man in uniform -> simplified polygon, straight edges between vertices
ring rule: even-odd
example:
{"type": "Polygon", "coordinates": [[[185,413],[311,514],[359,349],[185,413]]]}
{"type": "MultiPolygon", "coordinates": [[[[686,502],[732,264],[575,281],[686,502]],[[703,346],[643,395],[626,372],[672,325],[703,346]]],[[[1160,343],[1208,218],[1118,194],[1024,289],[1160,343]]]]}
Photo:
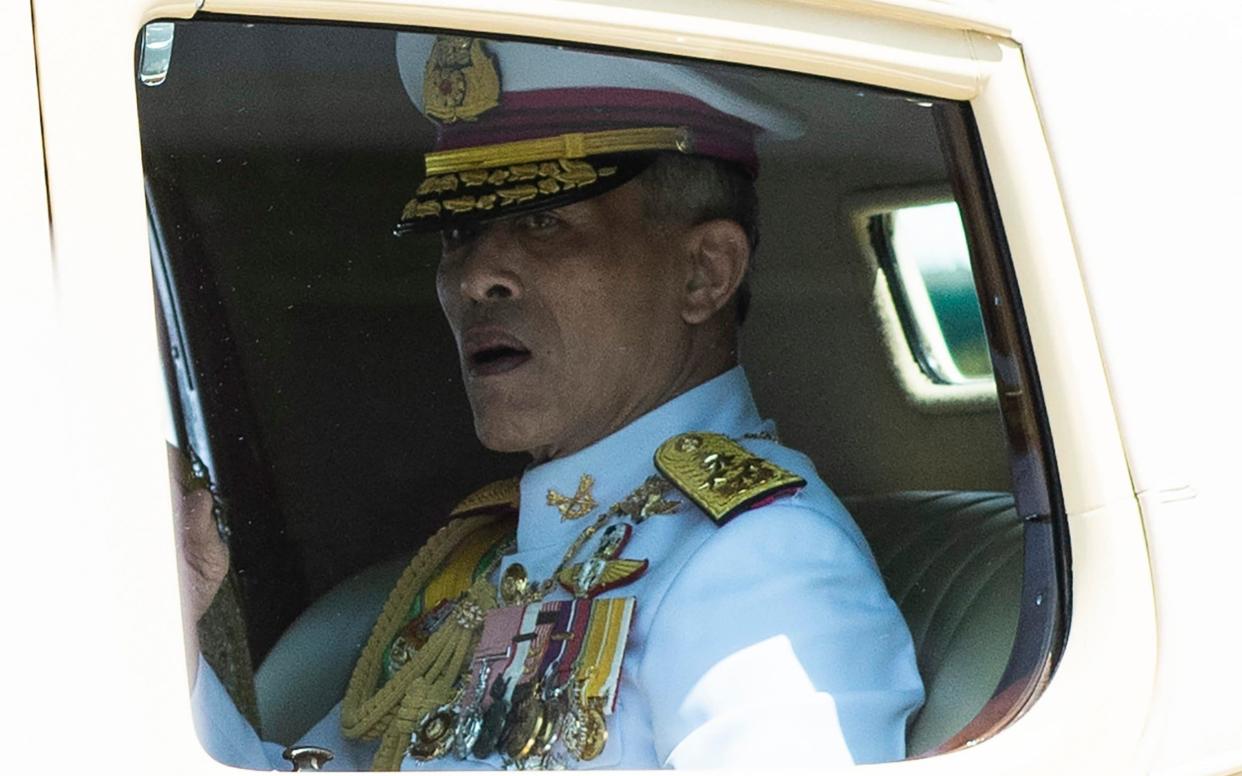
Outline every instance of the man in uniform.
{"type": "MultiPolygon", "coordinates": [[[[449,524],[415,555],[381,612],[342,702],[301,741],[329,749],[344,768],[601,767],[817,766],[901,759],[907,722],[924,699],[910,637],[857,527],[806,457],[779,444],[772,423],[760,418],[737,358],[737,335],[748,301],[746,280],[756,240],[757,137],[794,131],[791,119],[686,66],[523,43],[403,34],[397,37],[402,77],[419,110],[439,124],[439,140],[396,231],[440,231],[444,239],[437,294],[454,335],[479,440],[490,449],[529,452],[533,461],[519,479],[490,486],[462,501],[449,524]]],[[[231,707],[209,668],[199,666],[196,695],[208,748],[225,761],[266,768],[273,755],[231,707]]],[[[188,553],[213,559],[203,577],[218,578],[222,547],[188,553]]]]}

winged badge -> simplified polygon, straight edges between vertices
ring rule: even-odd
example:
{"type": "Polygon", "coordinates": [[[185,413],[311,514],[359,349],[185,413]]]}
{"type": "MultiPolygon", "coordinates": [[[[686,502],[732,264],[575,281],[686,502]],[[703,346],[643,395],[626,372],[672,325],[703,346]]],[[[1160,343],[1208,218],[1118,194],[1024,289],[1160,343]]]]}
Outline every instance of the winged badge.
{"type": "Polygon", "coordinates": [[[650,563],[645,559],[639,560],[622,558],[612,559],[593,557],[583,562],[574,564],[560,571],[557,575],[558,582],[577,598],[592,598],[606,591],[628,584],[643,574],[650,563]]]}

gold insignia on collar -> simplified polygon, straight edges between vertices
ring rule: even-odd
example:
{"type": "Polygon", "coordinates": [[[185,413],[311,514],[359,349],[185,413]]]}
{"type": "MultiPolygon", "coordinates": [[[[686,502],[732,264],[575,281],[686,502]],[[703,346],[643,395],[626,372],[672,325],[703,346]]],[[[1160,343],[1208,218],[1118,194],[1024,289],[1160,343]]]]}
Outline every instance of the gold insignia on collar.
{"type": "Polygon", "coordinates": [[[716,433],[696,432],[676,436],[663,443],[655,454],[655,467],[712,518],[720,526],[760,501],[782,495],[805,485],[805,480],[767,460],[753,454],[728,437],[716,433]]]}
{"type": "Polygon", "coordinates": [[[585,516],[595,509],[598,505],[591,492],[594,482],[593,477],[589,474],[582,474],[577,491],[572,497],[565,496],[553,489],[549,489],[547,493],[547,505],[556,507],[560,512],[562,521],[578,519],[585,516]]]}
{"type": "Polygon", "coordinates": [[[629,516],[635,524],[640,524],[649,517],[659,514],[671,514],[677,511],[682,502],[664,498],[673,487],[663,476],[653,475],[624,499],[611,507],[610,513],[629,516]]]}
{"type": "Polygon", "coordinates": [[[500,77],[492,57],[486,51],[480,39],[461,36],[439,36],[434,43],[426,65],[423,93],[425,114],[444,123],[476,120],[481,114],[499,105],[500,89],[500,77]]]}

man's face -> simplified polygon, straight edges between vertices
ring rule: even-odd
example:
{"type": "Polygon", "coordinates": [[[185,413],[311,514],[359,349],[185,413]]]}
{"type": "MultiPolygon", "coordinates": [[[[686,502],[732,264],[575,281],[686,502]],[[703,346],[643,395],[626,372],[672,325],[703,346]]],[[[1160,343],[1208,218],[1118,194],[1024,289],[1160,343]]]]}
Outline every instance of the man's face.
{"type": "Polygon", "coordinates": [[[458,344],[464,382],[482,444],[498,451],[530,451],[538,460],[576,452],[667,400],[684,362],[688,339],[680,308],[686,284],[685,263],[678,260],[678,230],[653,228],[643,216],[641,185],[633,181],[606,194],[555,209],[446,232],[437,279],[438,297],[458,344]]]}

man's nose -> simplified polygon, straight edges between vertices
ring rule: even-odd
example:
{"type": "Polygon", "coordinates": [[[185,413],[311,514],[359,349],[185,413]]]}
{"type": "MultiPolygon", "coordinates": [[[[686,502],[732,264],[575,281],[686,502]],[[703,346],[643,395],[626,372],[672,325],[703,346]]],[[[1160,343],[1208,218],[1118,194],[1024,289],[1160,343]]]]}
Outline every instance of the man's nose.
{"type": "Polygon", "coordinates": [[[459,283],[460,291],[463,298],[476,303],[492,302],[516,298],[521,295],[522,287],[520,277],[517,271],[517,260],[512,245],[504,239],[503,230],[489,227],[468,247],[463,258],[459,283]]]}

